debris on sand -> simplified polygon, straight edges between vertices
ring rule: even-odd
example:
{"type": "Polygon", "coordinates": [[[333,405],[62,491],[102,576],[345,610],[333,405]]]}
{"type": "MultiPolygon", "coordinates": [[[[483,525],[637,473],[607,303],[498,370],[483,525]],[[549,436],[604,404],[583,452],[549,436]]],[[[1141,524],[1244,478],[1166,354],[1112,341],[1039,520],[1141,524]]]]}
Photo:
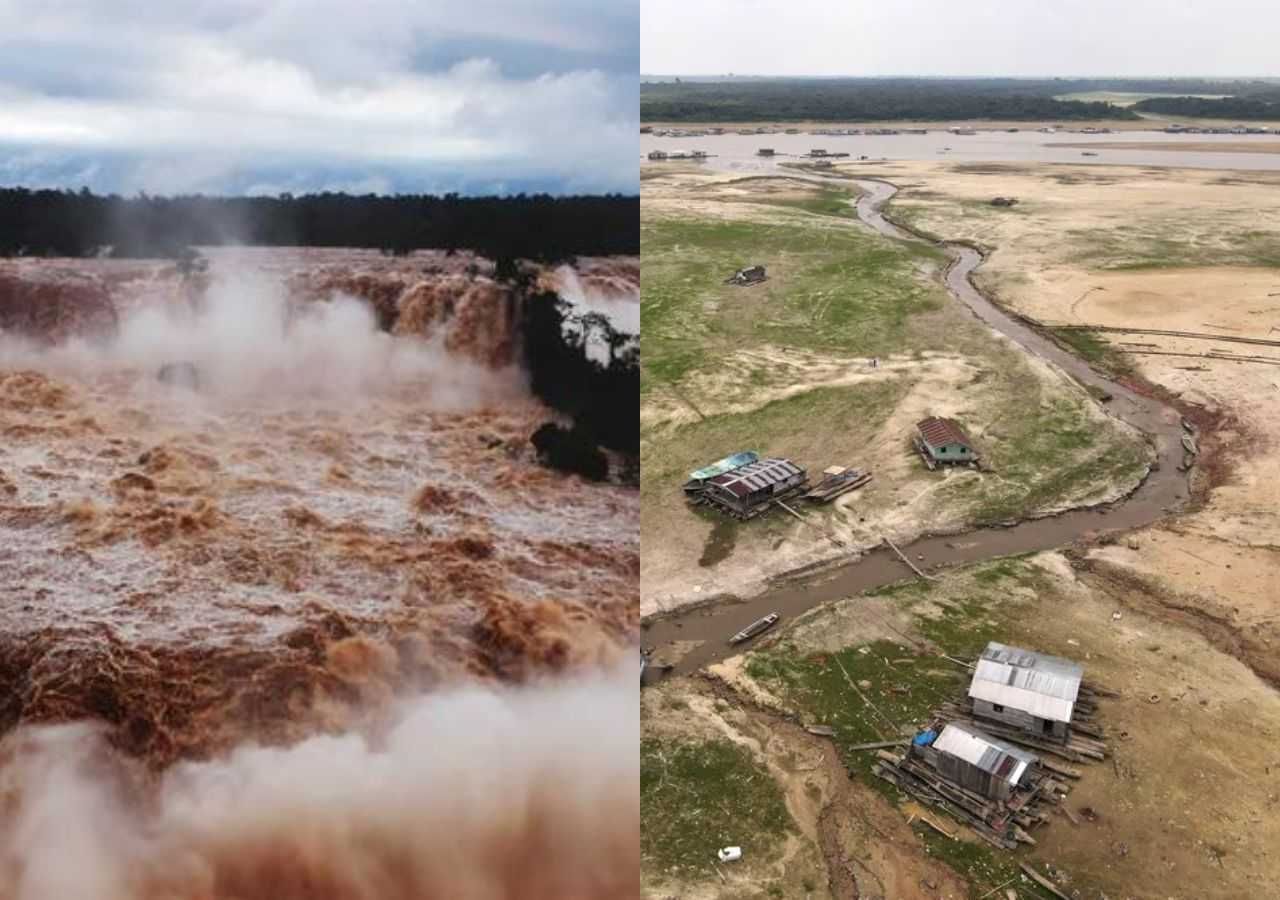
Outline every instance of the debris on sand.
{"type": "Polygon", "coordinates": [[[767,276],[765,266],[761,265],[756,265],[738,270],[735,274],[726,279],[726,284],[743,285],[749,285],[759,283],[765,281],[767,276]]]}

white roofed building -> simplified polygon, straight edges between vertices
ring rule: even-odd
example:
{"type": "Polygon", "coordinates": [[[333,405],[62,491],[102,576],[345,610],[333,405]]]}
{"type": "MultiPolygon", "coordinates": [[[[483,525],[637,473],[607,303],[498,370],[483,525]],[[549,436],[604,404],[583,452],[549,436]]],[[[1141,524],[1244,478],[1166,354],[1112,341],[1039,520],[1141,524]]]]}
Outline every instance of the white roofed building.
{"type": "Polygon", "coordinates": [[[1026,784],[1030,770],[1038,764],[1038,758],[1033,754],[992,737],[971,726],[952,722],[944,727],[931,744],[913,746],[913,752],[917,752],[946,779],[968,790],[990,799],[1008,801],[1018,787],[1026,784]]]}
{"type": "Polygon", "coordinates": [[[1069,740],[1071,721],[1083,674],[1083,666],[1065,659],[991,641],[978,659],[968,693],[976,717],[996,722],[1043,738],[1065,743],[1069,740]]]}

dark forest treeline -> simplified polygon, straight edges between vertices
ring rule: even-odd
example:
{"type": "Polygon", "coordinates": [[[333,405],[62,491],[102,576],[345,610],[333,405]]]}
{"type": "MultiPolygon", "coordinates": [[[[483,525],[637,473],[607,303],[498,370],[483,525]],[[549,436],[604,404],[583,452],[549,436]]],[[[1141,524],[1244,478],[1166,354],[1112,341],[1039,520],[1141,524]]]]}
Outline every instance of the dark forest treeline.
{"type": "Polygon", "coordinates": [[[1269,94],[1260,93],[1252,96],[1230,97],[1216,99],[1190,96],[1149,98],[1139,101],[1132,108],[1141,112],[1191,117],[1239,120],[1280,120],[1280,91],[1269,94]]]}
{"type": "Polygon", "coordinates": [[[651,121],[789,121],[812,120],[843,121],[989,119],[1014,121],[1033,120],[1132,119],[1137,115],[1129,110],[1106,103],[1056,100],[1053,95],[1078,90],[1076,81],[1028,81],[1012,79],[820,79],[738,80],[711,82],[645,82],[641,88],[641,119],[651,121]]]}
{"type": "Polygon", "coordinates": [[[629,461],[621,477],[628,481],[638,478],[639,428],[639,347],[636,336],[615,330],[606,318],[595,313],[575,314],[568,303],[553,293],[528,294],[523,306],[522,343],[531,389],[549,406],[574,420],[571,429],[547,423],[531,438],[541,457],[555,468],[576,472],[596,481],[608,477],[608,464],[599,446],[621,454],[629,461]],[[592,358],[587,345],[598,339],[609,347],[608,359],[600,362],[592,358]]]}
{"type": "Polygon", "coordinates": [[[86,190],[76,191],[0,189],[0,255],[87,256],[107,251],[118,257],[176,257],[188,246],[231,244],[262,246],[332,246],[383,249],[399,253],[421,248],[473,250],[486,257],[557,261],[580,255],[637,254],[639,246],[639,197],[618,195],[554,197],[546,195],[499,197],[346,195],[341,193],[269,197],[217,197],[198,195],[169,197],[96,195],[86,190]]]}

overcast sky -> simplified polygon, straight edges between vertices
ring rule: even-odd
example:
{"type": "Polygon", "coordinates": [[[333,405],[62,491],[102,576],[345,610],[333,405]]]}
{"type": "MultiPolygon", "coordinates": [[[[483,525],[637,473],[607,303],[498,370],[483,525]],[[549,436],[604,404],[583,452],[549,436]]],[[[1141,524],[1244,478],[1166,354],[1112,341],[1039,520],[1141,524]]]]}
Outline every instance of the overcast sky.
{"type": "Polygon", "coordinates": [[[180,191],[274,193],[327,189],[364,191],[565,192],[633,191],[637,190],[639,15],[638,0],[145,0],[125,4],[109,0],[0,0],[0,183],[165,193],[180,191]]]}
{"type": "Polygon", "coordinates": [[[642,0],[641,72],[649,74],[910,75],[992,75],[1025,76],[1082,75],[1185,76],[1280,75],[1280,4],[1269,0],[909,0],[642,0]]]}

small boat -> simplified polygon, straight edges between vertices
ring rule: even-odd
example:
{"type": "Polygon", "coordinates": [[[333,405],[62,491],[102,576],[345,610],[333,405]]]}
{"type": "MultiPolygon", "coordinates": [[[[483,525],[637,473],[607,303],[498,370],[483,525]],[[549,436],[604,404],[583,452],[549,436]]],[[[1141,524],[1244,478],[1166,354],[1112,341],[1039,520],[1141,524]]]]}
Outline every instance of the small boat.
{"type": "Polygon", "coordinates": [[[779,621],[780,615],[775,612],[767,615],[755,621],[734,635],[729,641],[730,645],[742,643],[757,636],[770,628],[779,621]]]}
{"type": "Polygon", "coordinates": [[[1084,156],[1095,157],[1099,155],[1095,152],[1083,151],[1081,155],[1084,156]]]}

